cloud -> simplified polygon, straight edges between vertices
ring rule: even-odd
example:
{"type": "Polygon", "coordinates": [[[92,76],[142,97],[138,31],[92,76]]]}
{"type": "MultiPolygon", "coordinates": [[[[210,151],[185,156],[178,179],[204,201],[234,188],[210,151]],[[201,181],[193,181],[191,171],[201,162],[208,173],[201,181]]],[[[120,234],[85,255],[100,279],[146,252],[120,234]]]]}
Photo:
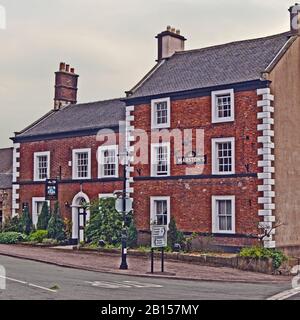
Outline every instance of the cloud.
{"type": "Polygon", "coordinates": [[[54,0],[50,1],[30,0],[23,1],[15,0],[0,0],[0,4],[5,7],[7,15],[7,30],[0,30],[0,126],[1,130],[0,147],[9,145],[8,137],[12,136],[13,131],[20,130],[48,111],[53,106],[54,74],[60,61],[65,61],[74,66],[80,75],[79,84],[79,101],[90,101],[123,96],[125,91],[131,88],[154,65],[156,57],[156,44],[155,35],[170,25],[181,29],[183,34],[188,38],[187,49],[197,48],[213,44],[254,37],[285,31],[289,24],[287,10],[291,1],[273,0],[268,1],[250,0],[246,2],[234,0],[213,1],[209,0],[125,0],[54,0]]]}

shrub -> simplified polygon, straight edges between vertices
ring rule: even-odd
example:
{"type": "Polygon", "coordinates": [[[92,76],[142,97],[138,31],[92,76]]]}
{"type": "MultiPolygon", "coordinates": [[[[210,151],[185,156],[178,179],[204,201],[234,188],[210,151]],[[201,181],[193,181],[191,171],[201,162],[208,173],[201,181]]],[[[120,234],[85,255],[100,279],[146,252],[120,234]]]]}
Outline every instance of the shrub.
{"type": "Polygon", "coordinates": [[[173,250],[175,244],[180,244],[180,246],[182,246],[184,242],[184,236],[182,232],[177,229],[176,221],[175,220],[173,216],[169,224],[168,239],[168,246],[170,246],[173,250]]]}
{"type": "Polygon", "coordinates": [[[25,241],[27,240],[27,236],[18,232],[3,232],[1,233],[0,234],[0,243],[3,244],[14,244],[25,241]]]}
{"type": "Polygon", "coordinates": [[[54,211],[53,211],[50,219],[49,222],[47,230],[48,232],[48,238],[55,239],[59,241],[61,241],[65,240],[64,222],[63,221],[60,215],[59,206],[58,202],[55,203],[54,211]]]}
{"type": "Polygon", "coordinates": [[[38,230],[34,232],[29,236],[29,241],[35,242],[42,243],[45,238],[47,238],[48,234],[48,231],[46,230],[38,230]]]}
{"type": "Polygon", "coordinates": [[[20,218],[17,216],[16,216],[12,218],[7,218],[5,221],[3,226],[2,229],[3,232],[22,232],[22,228],[20,218]]]}
{"type": "Polygon", "coordinates": [[[127,241],[128,247],[133,248],[135,248],[137,245],[138,236],[138,232],[136,228],[134,218],[132,213],[130,214],[128,214],[127,218],[129,226],[128,225],[127,241]]]}
{"type": "Polygon", "coordinates": [[[47,201],[45,201],[43,205],[41,213],[38,218],[37,227],[38,230],[47,230],[48,224],[51,217],[50,210],[47,201]]]}
{"type": "Polygon", "coordinates": [[[253,246],[255,247],[248,247],[244,248],[241,250],[239,255],[242,257],[250,258],[259,259],[271,258],[273,261],[273,265],[275,269],[279,268],[283,262],[287,260],[287,258],[282,251],[274,249],[270,249],[257,246],[253,246]]]}
{"type": "Polygon", "coordinates": [[[122,216],[115,209],[115,199],[111,198],[106,199],[102,199],[94,201],[90,206],[91,217],[89,222],[86,228],[86,237],[88,242],[97,243],[101,240],[103,240],[107,243],[116,245],[120,243],[122,230],[122,216]]]}
{"type": "Polygon", "coordinates": [[[30,215],[28,206],[26,206],[23,210],[22,215],[20,219],[20,223],[22,232],[28,235],[30,234],[33,228],[32,220],[30,215]]]}

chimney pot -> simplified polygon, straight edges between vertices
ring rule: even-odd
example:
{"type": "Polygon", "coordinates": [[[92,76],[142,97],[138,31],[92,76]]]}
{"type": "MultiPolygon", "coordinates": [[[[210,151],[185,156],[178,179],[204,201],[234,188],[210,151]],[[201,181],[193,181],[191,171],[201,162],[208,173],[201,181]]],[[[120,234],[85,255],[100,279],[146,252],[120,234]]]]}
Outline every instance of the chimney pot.
{"type": "Polygon", "coordinates": [[[66,64],[62,62],[60,64],[59,70],[61,71],[65,71],[66,64]]]}
{"type": "Polygon", "coordinates": [[[295,3],[295,5],[290,7],[289,9],[290,15],[290,21],[291,33],[294,35],[299,35],[300,33],[300,5],[297,3],[295,3]]]}
{"type": "Polygon", "coordinates": [[[180,33],[179,29],[172,28],[169,26],[167,26],[167,30],[162,32],[155,37],[158,39],[158,56],[157,61],[161,61],[162,60],[170,57],[176,52],[184,51],[184,44],[186,40],[180,33]]]}
{"type": "Polygon", "coordinates": [[[73,68],[71,68],[70,71],[71,73],[75,73],[75,69],[73,68]]]}
{"type": "Polygon", "coordinates": [[[67,64],[66,67],[65,71],[68,72],[70,71],[70,65],[67,64]]]}

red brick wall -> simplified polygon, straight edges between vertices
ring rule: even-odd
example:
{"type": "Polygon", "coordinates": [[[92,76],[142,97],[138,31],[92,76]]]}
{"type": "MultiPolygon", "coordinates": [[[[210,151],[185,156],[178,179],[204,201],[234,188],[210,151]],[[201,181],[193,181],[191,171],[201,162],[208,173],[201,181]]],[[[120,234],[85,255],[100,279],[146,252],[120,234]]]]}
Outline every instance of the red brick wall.
{"type": "MultiPolygon", "coordinates": [[[[258,172],[257,163],[258,159],[257,152],[258,145],[257,140],[258,135],[257,128],[258,121],[257,118],[257,96],[256,91],[248,91],[244,92],[237,92],[235,95],[235,122],[212,124],[211,119],[211,97],[206,97],[173,101],[171,103],[171,129],[205,129],[205,154],[208,156],[206,165],[203,174],[211,174],[211,138],[236,137],[236,173],[247,173],[245,165],[249,163],[249,172],[258,172]]],[[[151,134],[151,105],[140,105],[135,107],[133,114],[135,117],[134,125],[136,129],[142,129],[151,134]]],[[[175,165],[172,161],[171,168],[171,175],[185,175],[186,166],[180,165],[175,165]]],[[[150,176],[150,166],[143,164],[137,164],[136,167],[140,168],[143,176],[150,176]]],[[[195,148],[195,134],[193,137],[193,145],[195,148]]],[[[149,144],[149,160],[150,158],[150,142],[149,144]]],[[[171,150],[173,150],[173,145],[171,142],[171,150]]],[[[174,155],[172,152],[171,159],[174,155]]]]}
{"type": "MultiPolygon", "coordinates": [[[[258,193],[257,188],[259,179],[251,177],[238,177],[240,178],[163,180],[156,181],[144,180],[134,182],[134,206],[138,230],[149,230],[150,216],[150,196],[171,196],[171,215],[175,217],[179,228],[183,231],[192,232],[211,232],[212,228],[211,207],[211,195],[236,195],[236,234],[246,234],[257,233],[257,226],[259,221],[258,212],[259,206],[257,202],[258,193]]],[[[257,142],[258,133],[257,128],[257,92],[253,91],[235,92],[235,122],[212,124],[211,113],[211,97],[205,97],[182,100],[171,101],[171,129],[205,129],[205,153],[207,157],[207,163],[204,168],[203,174],[212,175],[212,167],[211,142],[212,138],[235,137],[235,157],[236,163],[235,170],[236,174],[255,173],[259,172],[257,165],[258,159],[257,150],[259,146],[257,142]]],[[[133,123],[134,127],[151,132],[151,104],[136,105],[132,114],[136,117],[133,123]]],[[[171,151],[171,176],[185,175],[186,165],[176,165],[173,160],[173,155],[171,151]]],[[[139,175],[135,169],[134,176],[150,176],[150,166],[146,164],[137,164],[136,168],[141,169],[139,175]]],[[[246,243],[240,239],[223,240],[224,244],[230,242],[236,245],[246,243]]],[[[192,144],[195,146],[194,135],[192,144]]],[[[173,145],[171,141],[171,150],[173,150],[173,145]]],[[[149,144],[149,156],[150,154],[150,142],[149,144]]]]}
{"type": "MultiPolygon", "coordinates": [[[[67,204],[72,205],[72,201],[75,196],[81,189],[80,184],[75,182],[76,183],[63,183],[59,184],[59,196],[58,200],[60,204],[60,210],[63,217],[72,220],[72,211],[71,207],[64,204],[69,203],[67,204]]],[[[122,182],[116,181],[118,182],[94,182],[96,183],[87,182],[82,184],[82,191],[89,196],[90,201],[97,199],[100,193],[112,193],[116,190],[120,190],[122,187],[122,182]]],[[[30,184],[31,185],[21,185],[20,192],[20,197],[22,203],[29,203],[30,213],[32,209],[32,197],[44,197],[45,188],[43,184],[38,184],[34,185],[30,184]]],[[[51,201],[51,207],[54,208],[54,203],[55,202],[51,201]]]]}
{"type": "MultiPolygon", "coordinates": [[[[45,193],[44,183],[32,184],[24,184],[24,182],[28,183],[33,182],[34,152],[50,151],[50,158],[51,178],[55,178],[59,176],[61,165],[61,179],[64,181],[72,179],[72,167],[68,166],[69,161],[72,161],[72,149],[91,148],[91,165],[92,179],[98,179],[98,174],[97,149],[103,142],[96,140],[96,136],[87,136],[85,137],[80,137],[22,143],[20,149],[20,177],[17,182],[20,183],[20,205],[25,202],[29,204],[31,209],[32,197],[43,197],[45,193]]],[[[116,190],[122,189],[122,181],[94,182],[88,182],[84,181],[82,184],[82,191],[88,195],[91,200],[98,198],[98,193],[112,193],[116,190]]],[[[67,201],[70,205],[74,197],[77,193],[81,191],[81,181],[75,181],[71,183],[59,183],[59,201],[61,205],[61,211],[64,216],[69,217],[72,210],[64,206],[67,201]]],[[[119,174],[122,178],[122,169],[120,165],[119,174]]]]}

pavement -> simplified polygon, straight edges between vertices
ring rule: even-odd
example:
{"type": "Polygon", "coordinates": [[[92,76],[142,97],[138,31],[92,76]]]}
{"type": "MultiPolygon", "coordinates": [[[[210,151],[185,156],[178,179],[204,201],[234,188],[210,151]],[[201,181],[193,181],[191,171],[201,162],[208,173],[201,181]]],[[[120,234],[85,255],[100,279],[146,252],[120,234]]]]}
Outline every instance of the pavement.
{"type": "MultiPolygon", "coordinates": [[[[125,274],[89,271],[63,267],[45,263],[0,255],[0,264],[6,269],[6,274],[0,274],[0,300],[96,300],[100,301],[123,300],[182,300],[186,301],[197,300],[261,300],[266,299],[290,288],[290,284],[286,281],[254,283],[219,281],[195,281],[175,279],[130,276],[125,274]],[[2,289],[4,284],[6,288],[2,289]]],[[[91,261],[110,261],[106,258],[101,256],[95,256],[75,254],[76,258],[87,267],[91,261]],[[88,256],[90,260],[84,261],[88,256]]],[[[43,253],[43,260],[48,254],[52,260],[54,254],[60,255],[59,251],[42,249],[43,253]]],[[[27,248],[28,251],[32,251],[33,255],[41,252],[33,248],[27,248]]],[[[135,259],[130,259],[130,265],[134,270],[135,259]]],[[[6,247],[10,251],[16,251],[16,247],[6,247]]],[[[183,264],[177,264],[177,272],[181,268],[183,264]]],[[[195,268],[202,271],[202,277],[204,272],[203,268],[195,268]]],[[[208,271],[217,272],[212,269],[204,269],[208,271]]],[[[69,254],[61,253],[66,256],[70,259],[69,254]]],[[[174,265],[168,263],[169,268],[174,265]]],[[[143,261],[142,267],[146,266],[143,261]]],[[[236,273],[234,278],[238,279],[236,273]]]]}
{"type": "MultiPolygon", "coordinates": [[[[225,267],[212,267],[174,261],[169,260],[165,261],[165,267],[166,275],[157,274],[153,275],[149,274],[150,268],[150,262],[147,258],[128,256],[128,270],[119,270],[120,260],[120,256],[115,254],[91,253],[81,252],[69,250],[65,250],[50,248],[42,248],[19,245],[4,245],[0,244],[0,255],[4,255],[18,258],[25,259],[52,264],[58,266],[119,275],[123,275],[139,277],[158,278],[165,278],[181,280],[211,281],[245,283],[250,283],[257,284],[261,283],[270,284],[280,284],[285,285],[289,288],[291,281],[291,277],[283,276],[276,276],[259,273],[251,272],[225,267]]],[[[155,270],[160,272],[160,261],[155,261],[155,270]]]]}

